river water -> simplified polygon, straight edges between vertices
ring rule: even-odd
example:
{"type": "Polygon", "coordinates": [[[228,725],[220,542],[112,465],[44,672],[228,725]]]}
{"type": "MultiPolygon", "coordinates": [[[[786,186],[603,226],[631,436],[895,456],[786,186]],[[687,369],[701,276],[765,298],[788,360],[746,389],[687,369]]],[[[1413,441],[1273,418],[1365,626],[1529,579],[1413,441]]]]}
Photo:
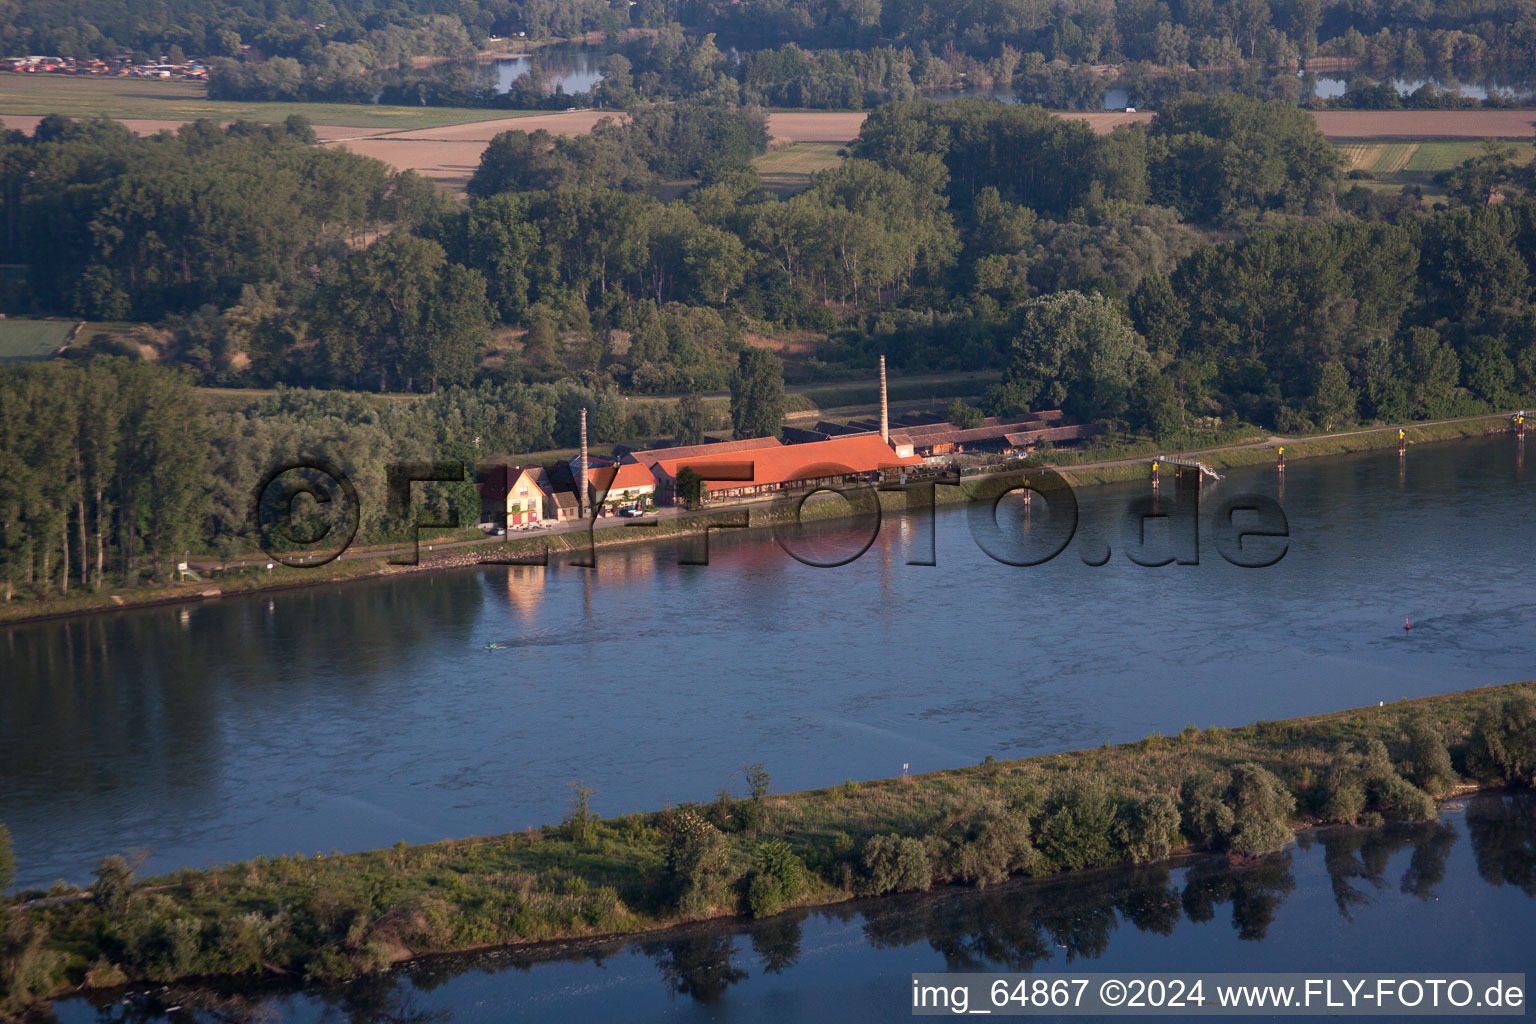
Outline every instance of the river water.
{"type": "MultiPolygon", "coordinates": [[[[1532,677],[1536,657],[1531,515],[1536,489],[1511,437],[1414,447],[1402,467],[1394,452],[1292,462],[1284,487],[1290,546],[1275,566],[1246,570],[1226,563],[1205,528],[1197,564],[1144,568],[1125,557],[1126,506],[1150,490],[1144,482],[1081,491],[1077,534],[1062,555],[1035,568],[1004,565],[980,550],[967,525],[976,506],[888,519],[863,557],[834,569],[803,565],[763,533],[712,532],[708,565],[681,565],[675,544],[598,552],[596,571],[569,565],[478,567],[0,629],[0,817],[13,833],[23,886],[87,880],[98,858],[141,850],[147,873],[287,852],[350,850],[520,829],[561,820],[576,778],[596,790],[595,809],[610,815],[743,790],[742,763],[762,761],[782,791],[1137,739],[1150,733],[1288,717],[1532,677]]],[[[1278,496],[1274,469],[1253,467],[1204,488],[1202,514],[1207,526],[1221,500],[1248,492],[1278,496]]],[[[1030,507],[1031,537],[1051,533],[1045,505],[1030,507]]],[[[863,543],[841,527],[818,544],[863,543]]],[[[1014,529],[1019,509],[1006,502],[999,516],[1014,529]]]]}
{"type": "MultiPolygon", "coordinates": [[[[907,1017],[912,972],[1027,971],[1070,978],[1080,972],[1402,972],[1531,971],[1536,938],[1536,810],[1530,797],[1489,794],[1446,809],[1437,823],[1372,830],[1343,828],[1302,835],[1297,846],[1256,865],[1235,869],[1212,857],[1164,865],[858,902],[744,924],[690,927],[639,940],[575,944],[424,961],[381,978],[326,991],[260,986],[214,992],[226,1012],[256,1007],[285,1021],[492,1024],[506,1020],[812,1022],[886,1021],[907,1017]]],[[[58,1005],[59,1024],[160,1020],[167,1005],[188,1005],[188,993],[151,991],[97,1008],[80,999],[58,1005]]]]}

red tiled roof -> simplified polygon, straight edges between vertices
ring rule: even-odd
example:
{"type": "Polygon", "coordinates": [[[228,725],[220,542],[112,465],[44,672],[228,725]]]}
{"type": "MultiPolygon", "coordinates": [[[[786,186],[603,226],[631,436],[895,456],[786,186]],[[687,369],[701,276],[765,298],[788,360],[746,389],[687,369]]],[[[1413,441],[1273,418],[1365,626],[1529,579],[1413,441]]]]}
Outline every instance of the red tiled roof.
{"type": "Polygon", "coordinates": [[[641,463],[627,463],[617,467],[604,467],[590,468],[588,474],[590,487],[598,494],[605,494],[610,491],[624,491],[639,488],[654,487],[655,480],[648,466],[641,463]]]}
{"type": "Polygon", "coordinates": [[[657,459],[656,470],[673,479],[684,464],[708,478],[710,466],[743,478],[707,482],[706,489],[712,491],[874,471],[882,468],[923,465],[923,459],[914,456],[900,457],[876,435],[856,435],[803,444],[680,458],[657,459]]]}

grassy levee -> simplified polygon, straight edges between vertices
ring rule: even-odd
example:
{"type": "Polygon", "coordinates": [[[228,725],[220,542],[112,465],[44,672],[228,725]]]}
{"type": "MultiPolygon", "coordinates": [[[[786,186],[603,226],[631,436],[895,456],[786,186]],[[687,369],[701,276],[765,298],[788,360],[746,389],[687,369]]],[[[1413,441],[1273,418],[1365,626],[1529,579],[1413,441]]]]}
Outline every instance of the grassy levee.
{"type": "Polygon", "coordinates": [[[58,885],[47,895],[29,892],[0,914],[9,958],[0,982],[0,1016],[67,991],[221,975],[294,974],[322,982],[364,975],[417,955],[583,936],[632,934],[693,920],[814,905],[947,883],[983,885],[1014,875],[1036,876],[1121,863],[1154,861],[1191,848],[1210,848],[1243,860],[1282,848],[1297,828],[1320,821],[1430,820],[1436,798],[1476,785],[1530,784],[1536,740],[1536,683],[1526,682],[1239,728],[1195,729],[1118,745],[771,796],[761,775],[753,796],[602,820],[589,811],[578,787],[565,823],[512,833],[350,854],[280,856],[138,880],[119,857],[103,861],[89,894],[58,885]]]}
{"type": "MultiPolygon", "coordinates": [[[[1073,451],[1049,453],[1041,461],[1060,472],[1073,486],[1088,486],[1149,477],[1149,468],[1145,461],[1158,454],[1183,454],[1220,471],[1254,465],[1275,465],[1276,447],[1283,444],[1287,463],[1309,458],[1396,448],[1398,425],[1393,425],[1317,437],[1255,442],[1223,447],[1173,449],[1149,443],[1095,446],[1073,451]],[[1122,460],[1140,460],[1128,465],[1099,465],[1122,460]]],[[[1508,416],[1501,413],[1416,425],[1402,425],[1412,458],[1412,444],[1465,439],[1510,431],[1508,416]]]]}

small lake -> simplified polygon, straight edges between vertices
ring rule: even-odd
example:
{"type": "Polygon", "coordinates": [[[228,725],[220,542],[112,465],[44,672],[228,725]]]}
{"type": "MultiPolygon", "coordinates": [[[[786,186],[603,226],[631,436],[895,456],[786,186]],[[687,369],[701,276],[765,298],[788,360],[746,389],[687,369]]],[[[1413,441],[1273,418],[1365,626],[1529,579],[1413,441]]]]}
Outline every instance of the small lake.
{"type": "Polygon", "coordinates": [[[1355,81],[1384,82],[1392,86],[1399,96],[1406,97],[1429,83],[1441,92],[1456,91],[1466,97],[1481,100],[1494,96],[1509,100],[1525,101],[1536,95],[1536,88],[1526,76],[1502,77],[1495,75],[1468,81],[1427,76],[1392,76],[1381,78],[1360,72],[1343,75],[1333,74],[1301,75],[1308,87],[1307,94],[1331,100],[1344,95],[1355,81]]]}
{"type": "Polygon", "coordinates": [[[540,47],[531,54],[494,60],[483,66],[481,74],[493,78],[497,94],[508,93],[516,82],[532,74],[541,78],[544,92],[552,93],[558,88],[567,94],[590,92],[603,78],[602,67],[607,54],[602,48],[581,46],[540,47]]]}
{"type": "MultiPolygon", "coordinates": [[[[1032,569],[995,562],[973,540],[967,506],[887,519],[863,557],[834,569],[801,564],[764,532],[712,531],[708,565],[680,565],[676,543],[599,552],[597,568],[488,566],[0,628],[0,817],[13,833],[23,886],[87,880],[101,856],[142,849],[148,873],[283,853],[360,849],[522,829],[563,818],[572,780],[584,779],[605,816],[743,790],[742,763],[764,762],[779,792],[951,767],[1176,733],[1186,726],[1240,725],[1529,678],[1536,663],[1536,576],[1531,539],[1536,477],[1509,436],[1380,453],[1292,462],[1281,494],[1272,466],[1236,471],[1204,491],[1200,564],[1145,568],[1126,557],[1127,508],[1150,491],[1145,481],[1080,492],[1080,526],[1063,554],[1032,569]],[[1218,556],[1208,525],[1220,501],[1250,492],[1279,498],[1290,523],[1289,550],[1272,568],[1238,569],[1218,556]]],[[[1007,505],[1001,520],[1020,536],[1047,536],[1051,514],[1037,501],[1026,532],[1022,509],[1007,505]]],[[[869,537],[840,525],[817,542],[852,552],[869,537]]]]}
{"type": "MultiPolygon", "coordinates": [[[[1202,857],[1164,865],[861,901],[761,920],[682,928],[642,939],[569,944],[419,962],[388,976],[335,989],[225,988],[213,994],[229,1008],[259,1010],[288,1022],[487,1024],[508,1020],[808,1022],[886,1022],[910,1014],[910,975],[915,972],[1329,972],[1532,971],[1536,928],[1536,801],[1528,794],[1486,794],[1446,809],[1438,822],[1373,830],[1338,828],[1302,835],[1297,845],[1256,865],[1232,869],[1223,859],[1202,857]]],[[[83,999],[57,1005],[57,1024],[97,1024],[164,1019],[164,999],[187,1000],[179,993],[138,995],[97,1009],[83,999]]]]}

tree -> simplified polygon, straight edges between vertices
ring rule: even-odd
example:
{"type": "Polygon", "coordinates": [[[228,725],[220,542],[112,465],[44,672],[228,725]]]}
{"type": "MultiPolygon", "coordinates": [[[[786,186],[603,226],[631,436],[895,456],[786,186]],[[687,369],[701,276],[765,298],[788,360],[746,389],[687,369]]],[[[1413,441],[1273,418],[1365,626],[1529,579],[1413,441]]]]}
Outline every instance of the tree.
{"type": "Polygon", "coordinates": [[[678,446],[692,446],[702,444],[708,424],[708,417],[702,400],[697,394],[687,394],[679,400],[677,408],[677,428],[673,437],[678,446]]]}
{"type": "Polygon", "coordinates": [[[1437,176],[1436,181],[1443,186],[1447,194],[1462,205],[1488,205],[1500,198],[1508,199],[1519,193],[1521,184],[1530,181],[1529,170],[1515,161],[1516,149],[1496,140],[1488,139],[1482,143],[1482,153],[1437,176]]]}
{"type": "Polygon", "coordinates": [[[701,502],[705,488],[705,478],[690,467],[685,465],[679,469],[676,477],[677,494],[680,499],[688,505],[693,506],[697,505],[701,502]]]}
{"type": "Polygon", "coordinates": [[[778,437],[781,431],[786,404],[782,362],[777,355],[767,349],[748,347],[740,352],[737,369],[730,380],[730,412],[733,424],[734,436],[738,439],[769,436],[778,437]]]}
{"type": "Polygon", "coordinates": [[[573,843],[582,846],[588,845],[592,838],[599,817],[591,808],[591,798],[595,792],[580,779],[567,783],[571,793],[570,808],[564,821],[573,843]]]}
{"type": "Polygon", "coordinates": [[[1415,327],[1410,329],[1404,349],[1404,358],[1410,405],[1418,418],[1433,418],[1448,414],[1461,371],[1460,361],[1455,351],[1432,329],[1415,327]]]}
{"type": "Polygon", "coordinates": [[[1231,93],[1217,96],[1187,94],[1162,105],[1150,129],[1149,172],[1153,202],[1178,209],[1191,219],[1225,221],[1246,210],[1283,208],[1299,212],[1331,202],[1341,175],[1341,160],[1336,149],[1325,139],[1311,115],[1293,103],[1278,99],[1266,101],[1231,93]]]}
{"type": "Polygon", "coordinates": [[[1051,794],[1044,807],[1036,843],[1054,870],[1076,870],[1106,865],[1113,861],[1112,831],[1116,809],[1114,800],[1099,780],[1091,778],[1069,782],[1051,794]]]}
{"type": "Polygon", "coordinates": [[[522,341],[522,362],[528,367],[539,370],[549,370],[557,364],[557,355],[555,346],[558,336],[554,325],[548,317],[541,316],[534,320],[524,335],[522,341]]]}
{"type": "Polygon", "coordinates": [[[1536,698],[1526,691],[1505,699],[1497,708],[1485,708],[1479,715],[1469,740],[1467,761],[1468,773],[1481,780],[1496,780],[1527,787],[1536,781],[1536,698]]]}
{"type": "Polygon", "coordinates": [[[1233,810],[1233,830],[1228,839],[1228,848],[1242,855],[1254,855],[1278,851],[1294,838],[1290,825],[1290,817],[1296,808],[1294,798],[1281,780],[1258,764],[1246,763],[1234,766],[1225,801],[1233,810]]]}
{"type": "Polygon", "coordinates": [[[0,894],[7,893],[15,882],[17,866],[10,834],[4,823],[0,821],[0,894]]]}
{"type": "Polygon", "coordinates": [[[424,382],[434,392],[439,382],[467,383],[473,374],[475,353],[488,336],[491,317],[484,280],[479,273],[449,262],[439,243],[397,231],[343,261],[318,292],[311,312],[327,349],[333,372],[343,378],[375,377],[384,391],[390,376],[413,388],[424,382]]]}
{"type": "Polygon", "coordinates": [[[134,881],[134,870],[123,856],[115,855],[102,859],[98,864],[95,880],[92,887],[92,895],[96,903],[109,915],[120,915],[127,908],[134,881]]]}
{"type": "Polygon", "coordinates": [[[724,305],[728,300],[731,292],[741,286],[749,261],[745,247],[735,234],[707,225],[703,225],[684,242],[684,265],[698,295],[708,301],[724,305]]]}
{"type": "Polygon", "coordinates": [[[957,397],[949,403],[944,415],[946,420],[964,429],[970,429],[980,425],[984,417],[983,411],[974,407],[957,397]]]}
{"type": "Polygon", "coordinates": [[[861,891],[874,895],[895,891],[927,891],[932,885],[932,866],[923,842],[913,837],[882,834],[871,837],[864,846],[861,858],[866,878],[860,886],[861,891]]]}
{"type": "Polygon", "coordinates": [[[1501,338],[1480,334],[1472,339],[1463,351],[1462,362],[1466,385],[1474,395],[1496,407],[1502,406],[1508,400],[1516,378],[1516,369],[1508,354],[1507,346],[1501,338]]]}
{"type": "Polygon", "coordinates": [[[1003,384],[1034,408],[1060,407],[1081,420],[1123,415],[1129,408],[1132,385],[1145,374],[1149,362],[1143,339],[1137,334],[1122,310],[1103,295],[1071,291],[1034,299],[1024,304],[1011,320],[1013,358],[1005,372],[1003,384]]]}
{"type": "Polygon", "coordinates": [[[767,796],[771,783],[771,777],[761,762],[756,762],[742,767],[749,787],[749,798],[755,800],[762,800],[767,796]]]}
{"type": "Polygon", "coordinates": [[[1183,406],[1173,382],[1166,373],[1156,373],[1149,376],[1138,389],[1138,419],[1141,427],[1149,432],[1160,443],[1169,441],[1183,429],[1183,406]]]}
{"type": "Polygon", "coordinates": [[[1357,411],[1357,398],[1354,389],[1350,387],[1348,371],[1337,361],[1329,361],[1318,368],[1310,403],[1312,416],[1325,432],[1334,430],[1335,424],[1343,424],[1353,420],[1357,411]]]}
{"type": "Polygon", "coordinates": [[[727,896],[727,875],[730,870],[728,844],[720,831],[690,808],[684,807],[669,812],[662,824],[667,840],[665,859],[678,909],[686,916],[704,915],[723,904],[727,896]]]}

